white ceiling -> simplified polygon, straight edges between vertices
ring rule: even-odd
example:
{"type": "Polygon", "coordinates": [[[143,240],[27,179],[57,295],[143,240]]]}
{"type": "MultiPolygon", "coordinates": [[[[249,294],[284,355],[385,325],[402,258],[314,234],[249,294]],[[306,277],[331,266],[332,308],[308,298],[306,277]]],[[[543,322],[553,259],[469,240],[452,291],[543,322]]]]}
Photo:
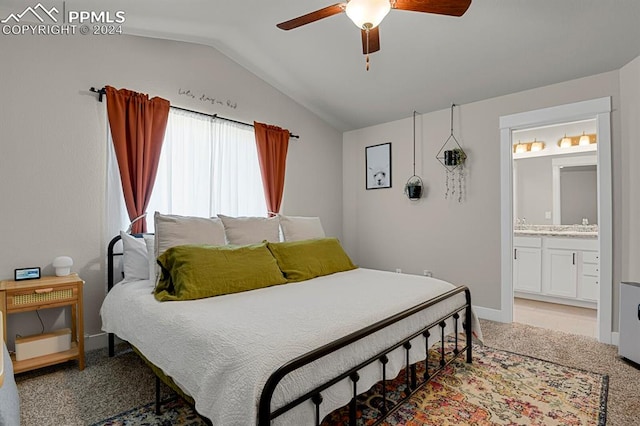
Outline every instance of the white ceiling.
{"type": "MultiPolygon", "coordinates": [[[[617,69],[640,55],[640,0],[474,0],[465,15],[460,18],[392,10],[380,26],[381,50],[371,55],[371,69],[367,73],[361,49],[360,32],[344,13],[289,31],[277,29],[276,24],[334,3],[337,0],[184,0],[180,1],[160,0],[66,0],[67,8],[76,7],[85,10],[122,10],[126,12],[125,33],[200,43],[214,47],[315,113],[339,130],[351,130],[411,116],[413,110],[424,113],[447,108],[453,102],[462,104],[617,69]]],[[[25,0],[0,0],[0,17],[24,9],[25,0]]],[[[44,5],[57,3],[43,0],[44,5]]]]}

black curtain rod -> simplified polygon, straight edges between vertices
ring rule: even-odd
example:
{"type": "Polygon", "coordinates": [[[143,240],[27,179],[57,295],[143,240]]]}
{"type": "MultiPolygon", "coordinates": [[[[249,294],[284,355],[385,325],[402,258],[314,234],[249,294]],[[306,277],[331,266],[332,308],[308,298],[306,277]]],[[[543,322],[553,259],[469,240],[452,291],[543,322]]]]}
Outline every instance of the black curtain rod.
{"type": "MultiPolygon", "coordinates": [[[[214,119],[218,119],[242,125],[248,126],[253,128],[255,126],[252,124],[243,122],[228,118],[219,116],[218,114],[210,114],[197,111],[175,106],[169,106],[171,108],[182,111],[203,115],[208,116],[214,119]]],[[[290,132],[289,134],[290,138],[294,138],[299,139],[299,135],[295,135],[290,132]]]]}
{"type": "MultiPolygon", "coordinates": [[[[253,128],[255,126],[252,124],[243,122],[219,116],[218,114],[210,114],[204,113],[197,111],[179,107],[173,106],[169,106],[171,108],[179,110],[198,114],[208,116],[214,119],[218,119],[242,125],[248,126],[253,128]]],[[[107,93],[104,87],[98,90],[91,86],[90,91],[98,94],[98,98],[99,102],[102,102],[102,98],[107,93]]],[[[290,132],[289,134],[290,138],[294,138],[299,139],[299,135],[295,135],[290,132]]]]}

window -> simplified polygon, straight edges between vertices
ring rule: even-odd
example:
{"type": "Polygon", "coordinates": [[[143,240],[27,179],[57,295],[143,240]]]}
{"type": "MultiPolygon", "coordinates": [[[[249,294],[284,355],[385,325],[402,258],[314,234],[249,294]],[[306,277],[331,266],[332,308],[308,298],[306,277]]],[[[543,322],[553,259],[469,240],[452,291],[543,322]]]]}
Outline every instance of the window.
{"type": "MultiPolygon", "coordinates": [[[[212,118],[206,115],[170,109],[169,117],[155,184],[147,210],[147,232],[153,232],[153,214],[156,210],[162,213],[207,217],[214,216],[218,213],[233,216],[267,216],[267,210],[253,129],[247,126],[212,118]]],[[[115,155],[110,141],[110,153],[108,205],[119,199],[120,212],[116,214],[114,206],[109,205],[110,212],[121,216],[119,229],[126,229],[129,223],[124,204],[115,155]],[[111,195],[116,190],[117,194],[111,195]]]]}

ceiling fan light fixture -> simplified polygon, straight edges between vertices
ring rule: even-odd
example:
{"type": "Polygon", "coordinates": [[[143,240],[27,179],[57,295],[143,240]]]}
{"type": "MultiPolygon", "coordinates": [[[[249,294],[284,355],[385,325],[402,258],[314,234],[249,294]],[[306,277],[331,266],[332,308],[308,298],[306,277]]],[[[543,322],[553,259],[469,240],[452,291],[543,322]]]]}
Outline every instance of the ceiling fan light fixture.
{"type": "Polygon", "coordinates": [[[378,26],[391,9],[391,4],[389,0],[351,0],[347,3],[345,11],[347,15],[359,29],[370,29],[378,26]]]}

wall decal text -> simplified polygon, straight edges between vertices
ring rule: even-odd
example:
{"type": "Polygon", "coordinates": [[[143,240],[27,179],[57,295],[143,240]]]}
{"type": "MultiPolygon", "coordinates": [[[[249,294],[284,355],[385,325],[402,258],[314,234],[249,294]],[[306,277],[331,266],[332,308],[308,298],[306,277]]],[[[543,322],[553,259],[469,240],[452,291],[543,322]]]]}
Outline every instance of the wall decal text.
{"type": "Polygon", "coordinates": [[[202,102],[210,103],[211,105],[218,106],[223,106],[232,109],[237,109],[237,102],[228,99],[224,100],[210,96],[204,93],[200,94],[194,93],[192,90],[179,88],[177,93],[181,96],[185,96],[189,98],[198,100],[202,102]]]}

